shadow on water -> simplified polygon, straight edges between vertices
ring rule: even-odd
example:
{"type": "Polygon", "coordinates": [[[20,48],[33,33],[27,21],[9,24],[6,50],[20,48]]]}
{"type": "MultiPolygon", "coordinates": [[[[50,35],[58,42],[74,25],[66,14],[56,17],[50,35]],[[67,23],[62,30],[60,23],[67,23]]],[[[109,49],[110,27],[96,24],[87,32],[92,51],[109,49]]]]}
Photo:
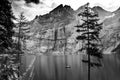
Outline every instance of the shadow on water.
{"type": "MultiPolygon", "coordinates": [[[[87,77],[88,72],[87,74],[87,67],[88,69],[87,64],[83,63],[82,60],[83,59],[85,58],[85,55],[68,55],[64,56],[60,55],[62,56],[37,56],[34,64],[34,72],[33,70],[34,75],[33,80],[85,80],[89,79],[87,77]]],[[[91,80],[120,80],[120,75],[119,77],[120,71],[120,56],[116,55],[104,55],[104,59],[102,60],[103,64],[102,62],[102,67],[91,67],[91,80]]]]}

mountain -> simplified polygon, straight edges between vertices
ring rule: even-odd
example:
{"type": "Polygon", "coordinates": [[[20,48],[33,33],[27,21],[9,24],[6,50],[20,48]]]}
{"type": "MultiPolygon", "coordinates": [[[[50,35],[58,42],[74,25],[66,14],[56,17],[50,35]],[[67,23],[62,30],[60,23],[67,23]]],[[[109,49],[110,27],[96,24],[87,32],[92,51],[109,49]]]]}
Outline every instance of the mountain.
{"type": "Polygon", "coordinates": [[[81,6],[75,11],[76,13],[77,14],[78,14],[84,10],[86,5],[87,4],[85,4],[81,6]]]}
{"type": "MultiPolygon", "coordinates": [[[[77,44],[75,39],[78,34],[76,32],[76,28],[73,26],[75,26],[81,22],[79,16],[78,18],[78,13],[79,13],[84,10],[85,6],[86,5],[84,5],[80,7],[76,10],[73,10],[70,6],[66,5],[64,6],[61,4],[48,13],[48,14],[36,16],[36,17],[26,25],[30,27],[30,35],[34,38],[32,38],[34,41],[41,35],[48,38],[54,39],[54,36],[53,31],[54,33],[56,29],[58,32],[58,38],[63,38],[60,36],[65,36],[65,33],[68,39],[67,41],[71,47],[74,51],[75,53],[76,48],[80,47],[79,46],[79,44],[77,44]],[[64,27],[66,30],[66,32],[64,32],[64,27]]],[[[119,9],[114,12],[110,12],[103,9],[103,8],[99,6],[95,6],[91,9],[94,11],[98,13],[100,19],[102,23],[103,21],[103,28],[100,34],[102,41],[102,42],[104,46],[104,51],[111,51],[115,48],[119,49],[116,47],[119,45],[120,41],[120,25],[120,9],[119,9]]],[[[64,44],[64,43],[65,42],[61,43],[64,44]]],[[[52,45],[52,42],[51,43],[52,45]]]]}
{"type": "Polygon", "coordinates": [[[112,12],[107,11],[102,8],[103,7],[97,6],[95,6],[91,9],[93,9],[93,11],[97,12],[99,16],[100,19],[103,20],[104,20],[105,17],[108,16],[112,15],[112,12]]]}
{"type": "Polygon", "coordinates": [[[67,6],[63,6],[62,4],[60,5],[54,9],[49,13],[38,17],[39,21],[38,19],[39,24],[40,24],[45,27],[52,28],[54,27],[52,26],[57,27],[55,26],[54,25],[55,22],[58,27],[60,25],[60,23],[64,22],[64,25],[68,24],[70,21],[74,19],[73,12],[74,14],[74,12],[71,7],[67,6]]]}
{"type": "Polygon", "coordinates": [[[68,24],[72,22],[75,18],[73,14],[74,14],[74,10],[69,6],[67,5],[63,6],[62,4],[60,5],[48,13],[48,14],[36,16],[32,21],[28,23],[28,26],[31,27],[31,31],[30,29],[31,32],[36,34],[40,32],[42,33],[43,32],[46,30],[57,28],[68,25],[68,24]]]}
{"type": "MultiPolygon", "coordinates": [[[[27,26],[30,27],[30,34],[27,34],[31,36],[31,40],[33,40],[29,42],[31,43],[31,42],[35,43],[34,47],[35,46],[37,42],[39,37],[42,36],[44,38],[54,39],[54,33],[56,29],[59,33],[60,31],[58,30],[62,30],[62,33],[59,35],[58,34],[58,38],[62,38],[63,37],[59,37],[62,35],[64,36],[64,31],[64,27],[69,24],[75,20],[74,12],[75,14],[75,11],[69,6],[67,5],[63,6],[62,4],[58,6],[51,11],[47,14],[43,15],[39,15],[37,16],[31,21],[27,23],[27,26]]],[[[70,30],[68,29],[70,28],[65,28],[66,29],[66,33],[67,35],[65,36],[70,36],[71,34],[70,30]]],[[[43,43],[44,47],[46,43],[45,41],[42,42],[45,43],[44,45],[43,43]]],[[[52,41],[51,43],[53,43],[52,41]]]]}
{"type": "Polygon", "coordinates": [[[105,47],[109,49],[107,50],[112,49],[110,50],[114,49],[113,50],[113,51],[117,51],[118,48],[119,50],[120,49],[119,44],[120,46],[120,8],[115,11],[111,13],[113,14],[111,15],[106,17],[106,20],[105,18],[103,22],[104,24],[104,29],[102,31],[103,35],[102,33],[103,38],[102,36],[103,41],[103,44],[108,45],[105,47]],[[113,48],[115,48],[117,49],[115,49],[113,48]]]}
{"type": "Polygon", "coordinates": [[[113,13],[117,13],[116,14],[120,12],[120,6],[118,9],[113,12],[113,13]]]}

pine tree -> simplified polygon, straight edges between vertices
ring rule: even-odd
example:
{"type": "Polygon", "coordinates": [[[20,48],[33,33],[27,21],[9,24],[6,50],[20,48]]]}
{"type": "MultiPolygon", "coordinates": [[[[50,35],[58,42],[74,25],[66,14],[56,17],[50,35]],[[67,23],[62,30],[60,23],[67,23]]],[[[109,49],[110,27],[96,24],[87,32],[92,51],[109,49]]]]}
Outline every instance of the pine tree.
{"type": "Polygon", "coordinates": [[[15,55],[11,55],[15,52],[11,51],[13,50],[13,42],[12,37],[14,33],[13,28],[15,26],[12,20],[13,19],[15,19],[15,16],[14,18],[11,8],[12,10],[11,5],[11,3],[9,1],[11,0],[0,0],[0,55],[1,53],[4,54],[9,54],[9,55],[0,57],[1,61],[0,59],[0,80],[10,80],[8,79],[14,80],[16,77],[14,75],[16,72],[16,75],[18,70],[14,68],[13,67],[13,66],[17,66],[17,64],[15,62],[16,58],[15,55]],[[9,53],[11,52],[12,54],[9,53]]]}
{"type": "Polygon", "coordinates": [[[99,66],[101,66],[101,62],[100,60],[102,57],[102,51],[100,47],[101,47],[101,42],[99,36],[100,31],[102,28],[102,23],[99,23],[98,14],[93,11],[89,6],[89,3],[87,3],[85,7],[85,10],[77,15],[82,17],[81,21],[82,19],[83,23],[80,25],[74,26],[77,27],[77,32],[81,34],[75,38],[79,41],[83,40],[81,41],[85,42],[83,43],[83,47],[79,50],[82,51],[84,51],[82,50],[86,51],[86,52],[88,56],[88,60],[82,60],[83,62],[88,63],[88,80],[90,80],[90,67],[99,66]],[[96,61],[95,62],[91,61],[91,57],[95,57],[96,59],[96,61]]]}
{"type": "Polygon", "coordinates": [[[9,0],[0,0],[0,49],[2,54],[5,50],[10,48],[11,46],[12,48],[12,44],[13,40],[12,42],[12,36],[14,32],[13,30],[14,24],[12,21],[13,18],[14,20],[14,18],[11,8],[11,2],[10,4],[9,0]]]}
{"type": "MultiPolygon", "coordinates": [[[[24,52],[26,49],[26,39],[30,38],[29,37],[26,33],[27,33],[31,32],[29,31],[30,27],[27,26],[27,22],[28,22],[25,16],[24,15],[23,11],[21,14],[20,12],[19,18],[15,20],[18,22],[18,23],[16,27],[16,29],[19,31],[16,32],[17,36],[17,46],[16,46],[18,51],[17,56],[18,62],[21,63],[21,61],[20,54],[24,52]],[[23,43],[23,44],[22,45],[22,43],[23,43]]],[[[19,73],[21,72],[18,72],[18,76],[19,78],[21,74],[19,73]]],[[[20,68],[21,67],[18,67],[18,71],[20,68]]]]}
{"type": "Polygon", "coordinates": [[[18,50],[22,51],[21,50],[21,42],[23,42],[23,46],[25,50],[26,46],[26,39],[30,36],[28,36],[25,34],[30,32],[29,29],[30,31],[30,27],[27,26],[27,22],[28,22],[24,15],[23,11],[21,14],[20,12],[19,19],[17,19],[18,23],[18,27],[17,25],[18,31],[18,44],[17,42],[18,45],[17,46],[18,50]]]}

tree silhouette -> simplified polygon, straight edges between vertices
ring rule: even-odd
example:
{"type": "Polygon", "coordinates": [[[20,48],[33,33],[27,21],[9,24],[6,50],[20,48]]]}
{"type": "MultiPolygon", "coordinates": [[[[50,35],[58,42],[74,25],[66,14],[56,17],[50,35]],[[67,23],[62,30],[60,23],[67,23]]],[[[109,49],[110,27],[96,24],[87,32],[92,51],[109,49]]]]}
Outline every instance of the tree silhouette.
{"type": "Polygon", "coordinates": [[[94,67],[97,66],[97,67],[101,66],[101,61],[99,60],[103,57],[102,55],[101,42],[99,37],[99,33],[102,28],[102,23],[98,23],[99,19],[98,18],[98,14],[93,11],[89,6],[89,4],[88,2],[85,6],[85,7],[84,11],[78,14],[78,16],[81,16],[82,18],[81,20],[84,22],[80,25],[74,26],[77,27],[77,31],[75,31],[81,34],[75,38],[79,41],[82,40],[83,42],[83,46],[80,50],[80,51],[84,51],[82,50],[86,51],[86,52],[88,56],[88,60],[82,60],[83,62],[88,63],[88,80],[90,80],[90,67],[94,67]],[[91,57],[97,58],[96,59],[96,60],[94,63],[91,59],[91,57]]]}
{"type": "MultiPolygon", "coordinates": [[[[18,23],[16,27],[16,29],[17,29],[19,30],[15,33],[17,36],[16,35],[17,39],[17,46],[16,46],[18,51],[17,56],[18,61],[21,65],[21,58],[20,54],[21,54],[22,52],[23,54],[26,49],[26,39],[30,38],[29,37],[29,36],[25,34],[31,32],[29,31],[30,27],[28,25],[27,27],[27,22],[28,22],[25,16],[24,15],[23,11],[21,14],[20,12],[19,18],[15,20],[18,22],[18,23]],[[23,44],[22,45],[22,43],[23,43],[23,44]]],[[[19,78],[21,74],[20,71],[18,72],[18,76],[19,78]]],[[[20,70],[20,66],[19,65],[18,69],[19,71],[20,70]]]]}
{"type": "Polygon", "coordinates": [[[23,11],[21,14],[20,12],[19,19],[17,19],[18,23],[17,29],[18,27],[18,34],[17,38],[18,36],[18,41],[17,46],[18,50],[22,51],[21,50],[21,42],[23,42],[23,47],[25,50],[26,46],[25,43],[26,45],[26,39],[30,36],[28,36],[25,34],[30,32],[29,29],[30,31],[30,27],[27,26],[27,22],[28,22],[25,16],[24,15],[23,11]]]}
{"type": "Polygon", "coordinates": [[[17,79],[17,75],[18,69],[15,68],[19,65],[15,62],[17,62],[15,55],[13,55],[14,51],[13,53],[13,42],[12,37],[14,33],[13,28],[14,27],[15,27],[14,23],[13,23],[12,19],[15,19],[15,16],[14,18],[11,8],[12,10],[11,6],[11,2],[10,4],[9,0],[0,0],[0,54],[2,54],[4,54],[2,55],[0,57],[0,80],[8,80],[12,79],[10,80],[15,80],[16,77],[17,79]],[[7,54],[7,55],[3,55],[5,54],[7,54]],[[10,54],[11,53],[13,54],[10,54]]]}
{"type": "Polygon", "coordinates": [[[0,51],[2,54],[5,50],[10,48],[11,46],[12,48],[12,36],[14,32],[13,30],[14,24],[12,21],[12,19],[15,19],[12,12],[11,7],[11,2],[10,4],[9,0],[1,0],[0,3],[0,51]]]}

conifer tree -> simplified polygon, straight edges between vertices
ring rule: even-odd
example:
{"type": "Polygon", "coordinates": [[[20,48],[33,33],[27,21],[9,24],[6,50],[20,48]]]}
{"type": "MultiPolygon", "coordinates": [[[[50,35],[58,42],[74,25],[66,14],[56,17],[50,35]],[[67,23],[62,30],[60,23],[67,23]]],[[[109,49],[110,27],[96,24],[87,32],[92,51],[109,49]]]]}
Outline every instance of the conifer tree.
{"type": "Polygon", "coordinates": [[[10,4],[9,0],[0,0],[0,51],[1,53],[5,51],[5,49],[10,49],[8,48],[12,47],[12,36],[14,32],[13,30],[14,24],[12,20],[13,18],[14,20],[14,18],[11,8],[11,2],[10,4]]]}
{"type": "Polygon", "coordinates": [[[10,80],[15,80],[15,78],[18,78],[14,75],[16,74],[17,76],[17,72],[18,70],[14,67],[18,65],[15,63],[16,58],[15,55],[11,55],[14,53],[12,50],[13,50],[13,42],[12,37],[14,33],[13,28],[14,27],[15,27],[14,23],[13,23],[12,19],[15,19],[15,16],[14,18],[11,8],[12,10],[11,5],[11,3],[9,1],[11,0],[0,0],[0,54],[7,54],[9,55],[5,56],[4,55],[0,57],[0,80],[8,80],[12,79],[10,80]],[[12,54],[10,54],[11,52],[12,54]]]}
{"type": "Polygon", "coordinates": [[[81,34],[75,38],[79,41],[83,40],[81,41],[85,42],[83,43],[83,47],[79,50],[82,51],[84,51],[82,50],[86,51],[86,52],[88,56],[88,60],[82,60],[83,62],[88,63],[88,80],[90,80],[90,67],[99,66],[101,66],[101,62],[100,60],[102,57],[101,42],[99,36],[100,31],[102,28],[102,23],[99,23],[98,14],[92,10],[89,6],[89,4],[88,2],[85,6],[85,7],[84,11],[78,14],[78,16],[81,16],[82,18],[81,20],[84,22],[80,25],[74,26],[77,27],[77,32],[81,34]],[[91,57],[93,57],[97,60],[93,62],[91,59],[91,57]]]}
{"type": "Polygon", "coordinates": [[[26,48],[26,44],[25,46],[26,43],[26,39],[30,36],[28,36],[25,34],[31,32],[29,31],[30,29],[31,28],[27,26],[27,22],[28,22],[25,16],[24,15],[23,11],[21,14],[20,12],[19,19],[17,19],[18,23],[18,27],[17,25],[18,31],[18,44],[17,42],[18,45],[17,46],[18,50],[21,50],[21,42],[23,42],[23,47],[26,48]]]}
{"type": "MultiPolygon", "coordinates": [[[[27,26],[27,22],[28,22],[25,16],[24,15],[23,11],[21,14],[20,12],[19,18],[15,20],[18,22],[18,25],[15,27],[19,30],[16,32],[17,36],[17,49],[19,52],[17,54],[18,59],[17,57],[18,60],[20,64],[21,63],[21,59],[20,56],[21,58],[20,54],[24,52],[26,49],[26,39],[30,36],[28,36],[25,34],[31,32],[29,31],[30,27],[27,26]],[[23,43],[23,44],[22,45],[22,43],[23,43]]],[[[21,72],[18,72],[18,76],[19,78],[21,74],[19,73],[21,72]]],[[[21,67],[18,67],[18,71],[20,68],[21,67]]]]}

